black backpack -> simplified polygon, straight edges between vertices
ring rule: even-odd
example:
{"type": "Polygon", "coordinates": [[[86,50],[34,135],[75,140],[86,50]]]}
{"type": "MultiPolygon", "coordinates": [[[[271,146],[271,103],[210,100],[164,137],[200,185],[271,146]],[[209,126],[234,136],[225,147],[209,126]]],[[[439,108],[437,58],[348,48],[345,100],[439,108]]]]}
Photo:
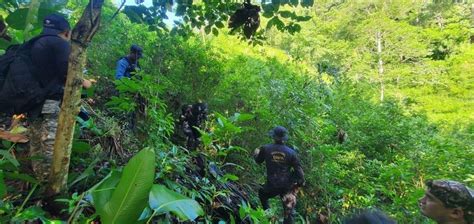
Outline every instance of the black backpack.
{"type": "Polygon", "coordinates": [[[9,115],[14,114],[27,113],[38,110],[43,104],[49,91],[49,86],[43,86],[35,75],[35,67],[33,64],[31,57],[31,51],[32,47],[37,40],[45,36],[54,36],[52,35],[40,35],[20,45],[11,45],[6,51],[4,55],[0,56],[0,112],[5,113],[9,115]]]}

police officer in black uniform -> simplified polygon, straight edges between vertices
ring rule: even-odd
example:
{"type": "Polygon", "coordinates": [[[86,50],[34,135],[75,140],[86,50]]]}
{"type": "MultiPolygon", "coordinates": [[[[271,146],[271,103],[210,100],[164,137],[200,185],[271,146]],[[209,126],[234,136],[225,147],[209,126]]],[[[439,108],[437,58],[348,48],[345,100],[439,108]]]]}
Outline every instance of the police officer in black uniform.
{"type": "Polygon", "coordinates": [[[259,197],[264,209],[268,209],[269,205],[268,200],[276,196],[280,196],[283,201],[285,213],[284,223],[294,223],[293,216],[293,211],[296,204],[296,188],[304,184],[304,173],[301,166],[300,161],[295,151],[291,148],[285,145],[285,143],[288,139],[288,132],[284,127],[278,126],[269,133],[274,140],[274,143],[265,145],[255,150],[254,156],[257,163],[261,163],[265,162],[266,166],[267,176],[266,182],[259,191],[259,197]]]}

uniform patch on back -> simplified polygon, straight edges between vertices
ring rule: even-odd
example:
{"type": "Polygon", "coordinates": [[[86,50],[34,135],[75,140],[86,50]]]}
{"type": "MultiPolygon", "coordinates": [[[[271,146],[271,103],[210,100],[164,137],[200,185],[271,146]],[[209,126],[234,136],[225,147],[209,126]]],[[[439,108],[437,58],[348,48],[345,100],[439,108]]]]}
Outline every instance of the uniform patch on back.
{"type": "Polygon", "coordinates": [[[280,152],[273,152],[271,153],[272,157],[272,161],[275,162],[280,163],[285,162],[286,155],[284,154],[286,153],[280,152]]]}

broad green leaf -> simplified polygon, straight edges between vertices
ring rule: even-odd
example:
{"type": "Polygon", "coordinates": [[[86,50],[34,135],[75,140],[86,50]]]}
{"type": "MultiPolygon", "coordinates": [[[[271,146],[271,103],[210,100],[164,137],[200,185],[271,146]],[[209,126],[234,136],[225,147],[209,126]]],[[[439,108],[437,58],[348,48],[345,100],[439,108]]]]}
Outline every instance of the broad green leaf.
{"type": "Polygon", "coordinates": [[[275,17],[274,23],[278,30],[282,31],[284,29],[285,25],[283,21],[282,21],[277,17],[275,17]]]}
{"type": "Polygon", "coordinates": [[[153,210],[151,210],[148,206],[146,207],[145,208],[141,214],[138,220],[139,221],[143,221],[151,217],[153,212],[153,210]]]}
{"type": "Polygon", "coordinates": [[[216,22],[215,25],[217,28],[224,28],[224,24],[220,21],[218,22],[216,22]]]}
{"type": "Polygon", "coordinates": [[[12,220],[13,224],[14,223],[18,222],[33,221],[37,219],[43,219],[45,214],[46,214],[40,207],[36,206],[31,206],[33,207],[30,207],[17,214],[12,220]]]}
{"type": "Polygon", "coordinates": [[[117,188],[113,191],[112,196],[105,206],[104,210],[100,213],[101,219],[104,223],[135,223],[146,206],[150,189],[153,183],[155,170],[155,155],[153,149],[149,148],[145,148],[132,158],[125,167],[121,178],[117,188]]]}
{"type": "Polygon", "coordinates": [[[3,46],[1,40],[0,43],[0,55],[2,55],[6,52],[5,51],[4,49],[8,47],[8,44],[7,46],[3,46]]]}
{"type": "Polygon", "coordinates": [[[11,13],[7,16],[5,21],[7,22],[10,27],[14,29],[21,30],[25,29],[26,25],[26,19],[29,9],[27,8],[20,8],[22,9],[18,9],[11,13]]]}
{"type": "Polygon", "coordinates": [[[204,29],[204,30],[206,34],[210,34],[211,30],[211,27],[210,26],[206,26],[204,29]]]}
{"type": "Polygon", "coordinates": [[[238,176],[231,174],[225,174],[223,177],[224,181],[225,180],[237,181],[239,179],[238,176]]]}
{"type": "Polygon", "coordinates": [[[9,161],[10,163],[16,167],[18,167],[20,165],[18,161],[11,155],[9,151],[5,150],[0,150],[0,155],[3,156],[2,160],[5,159],[9,161]]]}
{"type": "Polygon", "coordinates": [[[247,113],[242,114],[238,113],[235,113],[231,118],[232,121],[235,122],[242,122],[250,120],[254,118],[254,115],[250,114],[245,114],[247,113]]]}
{"type": "Polygon", "coordinates": [[[217,121],[220,126],[220,127],[224,127],[225,126],[223,120],[226,119],[225,117],[221,116],[222,117],[218,117],[217,120],[217,121]]]}
{"type": "Polygon", "coordinates": [[[217,36],[219,33],[218,29],[214,27],[213,26],[212,31],[213,35],[217,36]]]}
{"type": "Polygon", "coordinates": [[[100,214],[104,213],[104,209],[106,204],[110,199],[112,195],[112,194],[120,180],[120,179],[122,172],[116,170],[112,170],[108,175],[97,184],[89,190],[89,195],[85,197],[91,197],[90,201],[94,206],[98,212],[100,214]]]}
{"type": "Polygon", "coordinates": [[[300,22],[304,21],[308,21],[313,17],[309,16],[297,16],[295,17],[296,21],[300,22]]]}
{"type": "Polygon", "coordinates": [[[149,199],[149,206],[154,210],[156,214],[161,214],[170,212],[179,217],[182,221],[189,220],[194,220],[199,216],[204,215],[204,212],[200,205],[194,200],[186,197],[180,194],[169,189],[162,185],[154,184],[150,192],[149,199]]]}
{"type": "Polygon", "coordinates": [[[201,136],[200,138],[203,143],[203,145],[208,146],[212,144],[213,140],[211,134],[208,133],[199,129],[197,130],[200,132],[201,136]]]}
{"type": "Polygon", "coordinates": [[[28,129],[20,125],[18,125],[14,127],[10,132],[10,133],[15,134],[20,134],[26,132],[28,129]]]}
{"type": "Polygon", "coordinates": [[[274,17],[272,18],[267,22],[266,29],[271,29],[275,24],[275,20],[278,18],[274,17]]]}
{"type": "Polygon", "coordinates": [[[43,222],[41,223],[46,224],[64,224],[68,223],[66,221],[56,220],[50,220],[45,218],[40,220],[43,222]]]}
{"type": "MultiPolygon", "coordinates": [[[[8,16],[5,20],[11,28],[18,30],[24,30],[26,27],[26,19],[29,9],[27,8],[19,8],[13,12],[8,15],[8,16]]],[[[38,28],[42,26],[42,21],[46,15],[53,13],[58,13],[55,11],[50,9],[40,8],[38,11],[38,19],[36,23],[32,24],[34,28],[38,28]]]]}
{"type": "Polygon", "coordinates": [[[291,24],[287,26],[287,28],[290,34],[293,34],[299,32],[301,30],[301,26],[300,25],[295,23],[291,23],[291,24]]]}
{"type": "Polygon", "coordinates": [[[279,11],[280,16],[284,18],[289,18],[293,16],[294,14],[294,13],[284,10],[286,11],[279,11]]]}
{"type": "Polygon", "coordinates": [[[268,18],[272,18],[274,15],[274,11],[266,10],[268,11],[264,11],[262,15],[263,17],[268,18]]]}
{"type": "Polygon", "coordinates": [[[279,5],[272,4],[270,3],[265,3],[267,4],[262,4],[262,8],[264,12],[264,14],[263,15],[268,18],[269,15],[275,13],[273,12],[277,12],[279,8],[279,5]]]}

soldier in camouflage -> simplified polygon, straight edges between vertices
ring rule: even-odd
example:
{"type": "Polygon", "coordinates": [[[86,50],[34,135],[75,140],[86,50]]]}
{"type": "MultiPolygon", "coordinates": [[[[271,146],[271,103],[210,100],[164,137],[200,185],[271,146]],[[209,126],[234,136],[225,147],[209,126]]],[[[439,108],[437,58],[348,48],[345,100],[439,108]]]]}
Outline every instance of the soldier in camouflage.
{"type": "Polygon", "coordinates": [[[430,180],[426,182],[427,189],[424,196],[419,201],[420,210],[423,215],[435,221],[439,224],[474,224],[474,191],[468,187],[456,181],[444,180],[430,180]]]}

